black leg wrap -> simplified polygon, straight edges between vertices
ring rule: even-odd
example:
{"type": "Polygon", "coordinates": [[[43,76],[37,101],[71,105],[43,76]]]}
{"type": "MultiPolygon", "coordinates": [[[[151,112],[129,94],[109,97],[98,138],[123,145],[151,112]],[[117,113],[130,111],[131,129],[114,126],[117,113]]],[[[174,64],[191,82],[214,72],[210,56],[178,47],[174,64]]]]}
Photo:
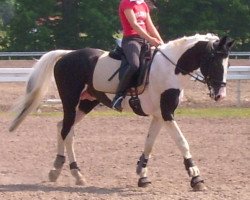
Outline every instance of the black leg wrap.
{"type": "Polygon", "coordinates": [[[80,172],[80,169],[78,167],[76,162],[72,162],[70,165],[70,170],[74,169],[78,169],[80,172]]]}
{"type": "Polygon", "coordinates": [[[184,157],[184,162],[185,168],[187,171],[190,177],[190,175],[189,168],[192,167],[194,167],[195,166],[193,161],[192,158],[186,159],[184,157]]]}
{"type": "Polygon", "coordinates": [[[140,172],[141,174],[142,168],[145,168],[147,165],[148,161],[149,160],[145,158],[145,157],[143,153],[137,163],[137,167],[136,172],[139,176],[140,172]]]}
{"type": "Polygon", "coordinates": [[[199,176],[195,176],[197,177],[193,177],[191,180],[191,183],[190,184],[193,189],[197,184],[201,182],[204,183],[204,180],[199,176]]]}
{"type": "Polygon", "coordinates": [[[59,169],[63,167],[63,165],[65,162],[65,156],[59,155],[57,155],[55,161],[54,160],[54,165],[55,169],[59,169]]]}

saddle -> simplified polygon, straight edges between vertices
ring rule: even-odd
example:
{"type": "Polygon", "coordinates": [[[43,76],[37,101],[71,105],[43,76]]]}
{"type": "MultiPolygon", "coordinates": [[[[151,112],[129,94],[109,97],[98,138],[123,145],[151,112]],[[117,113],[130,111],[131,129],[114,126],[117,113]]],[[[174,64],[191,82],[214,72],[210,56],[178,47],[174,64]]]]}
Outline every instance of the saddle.
{"type": "MultiPolygon", "coordinates": [[[[144,43],[141,48],[140,58],[140,65],[137,71],[132,79],[133,81],[130,83],[129,88],[126,93],[132,97],[129,100],[130,107],[131,107],[136,114],[143,116],[147,116],[143,111],[141,107],[140,98],[139,100],[138,95],[142,93],[147,85],[148,84],[148,80],[150,68],[152,61],[152,54],[150,46],[148,43],[144,43]],[[139,86],[144,88],[140,90],[139,92],[138,90],[139,86]]],[[[114,76],[118,73],[119,73],[119,80],[122,77],[128,65],[128,62],[125,56],[121,47],[117,45],[115,49],[109,52],[109,56],[114,59],[119,60],[121,60],[121,64],[120,66],[109,79],[109,81],[113,79],[114,76]]]]}
{"type": "MultiPolygon", "coordinates": [[[[150,46],[148,43],[144,43],[141,48],[140,58],[140,65],[132,80],[134,81],[132,83],[131,81],[129,88],[131,88],[130,90],[135,91],[133,90],[143,85],[145,88],[148,83],[148,79],[149,71],[152,60],[152,54],[150,46]],[[146,81],[143,80],[147,79],[146,80],[146,81]]],[[[120,66],[109,79],[109,81],[113,79],[114,76],[118,73],[119,73],[119,79],[121,79],[128,65],[128,62],[123,52],[123,49],[118,45],[117,45],[114,50],[110,51],[109,54],[110,57],[117,60],[121,60],[121,64],[120,66]]],[[[140,92],[141,93],[144,91],[140,92]]]]}

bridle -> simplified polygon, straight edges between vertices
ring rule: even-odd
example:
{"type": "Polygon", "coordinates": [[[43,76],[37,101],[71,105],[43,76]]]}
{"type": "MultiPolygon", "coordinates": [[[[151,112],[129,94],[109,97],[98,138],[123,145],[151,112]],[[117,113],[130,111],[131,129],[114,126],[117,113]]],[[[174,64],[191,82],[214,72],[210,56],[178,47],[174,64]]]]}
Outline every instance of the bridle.
{"type": "Polygon", "coordinates": [[[181,68],[168,57],[160,48],[156,48],[156,51],[160,52],[164,58],[165,58],[181,72],[184,74],[186,74],[193,78],[194,80],[202,83],[207,85],[208,88],[210,92],[210,94],[208,95],[212,96],[212,90],[213,86],[219,87],[225,87],[227,83],[219,80],[217,80],[211,77],[212,71],[211,67],[209,67],[210,63],[214,62],[217,55],[221,55],[225,56],[226,54],[225,52],[217,51],[213,48],[211,44],[208,43],[207,48],[209,48],[209,53],[202,57],[201,62],[200,70],[202,66],[202,68],[204,68],[208,69],[207,74],[203,76],[202,74],[196,73],[191,73],[181,68]]]}
{"type": "Polygon", "coordinates": [[[215,65],[218,65],[218,63],[214,63],[212,62],[216,62],[216,57],[221,56],[219,57],[223,57],[228,56],[228,53],[216,50],[212,47],[211,46],[209,53],[207,54],[202,58],[200,70],[201,68],[201,72],[203,68],[204,69],[207,70],[207,73],[203,73],[204,77],[203,76],[204,83],[206,83],[210,92],[210,96],[211,98],[211,94],[212,88],[219,88],[226,87],[226,82],[220,81],[216,79],[211,76],[213,68],[209,67],[210,64],[213,63],[212,65],[216,67],[215,65]]]}

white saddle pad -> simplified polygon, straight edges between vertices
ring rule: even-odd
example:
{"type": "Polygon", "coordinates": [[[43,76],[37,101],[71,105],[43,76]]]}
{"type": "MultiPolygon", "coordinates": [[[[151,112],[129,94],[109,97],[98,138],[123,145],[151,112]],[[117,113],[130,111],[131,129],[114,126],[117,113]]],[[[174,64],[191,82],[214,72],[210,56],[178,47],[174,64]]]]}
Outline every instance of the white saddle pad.
{"type": "Polygon", "coordinates": [[[93,75],[93,85],[94,89],[107,93],[112,93],[113,95],[116,91],[117,87],[119,83],[119,73],[116,74],[110,81],[108,80],[117,70],[120,66],[121,65],[121,61],[120,60],[116,60],[108,56],[109,52],[107,52],[105,51],[99,58],[96,64],[96,66],[93,75]]]}

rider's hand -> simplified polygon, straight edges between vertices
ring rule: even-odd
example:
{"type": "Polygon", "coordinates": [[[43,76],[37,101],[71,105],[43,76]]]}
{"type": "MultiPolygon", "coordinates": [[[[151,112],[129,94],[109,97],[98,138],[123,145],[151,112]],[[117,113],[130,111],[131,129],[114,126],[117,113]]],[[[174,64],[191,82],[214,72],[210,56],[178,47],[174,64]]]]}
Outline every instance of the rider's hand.
{"type": "Polygon", "coordinates": [[[158,47],[158,46],[163,44],[162,41],[158,40],[157,38],[151,37],[149,41],[149,43],[153,46],[158,47]]]}

